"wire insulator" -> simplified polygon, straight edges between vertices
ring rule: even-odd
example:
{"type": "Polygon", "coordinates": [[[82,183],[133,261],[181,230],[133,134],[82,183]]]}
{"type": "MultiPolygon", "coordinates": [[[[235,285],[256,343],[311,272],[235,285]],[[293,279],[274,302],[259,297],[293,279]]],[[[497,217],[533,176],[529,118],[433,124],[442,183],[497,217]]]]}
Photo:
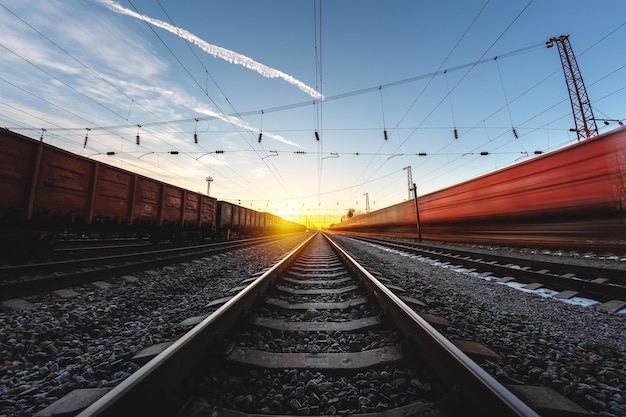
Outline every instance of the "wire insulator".
{"type": "Polygon", "coordinates": [[[140,143],[140,136],[138,133],[136,136],[136,144],[139,145],[140,143]]]}
{"type": "Polygon", "coordinates": [[[320,141],[320,139],[319,135],[317,131],[315,131],[315,137],[317,141],[320,141]]]}
{"type": "Polygon", "coordinates": [[[388,134],[387,130],[384,130],[384,140],[387,141],[388,139],[388,134]]]}
{"type": "Polygon", "coordinates": [[[88,141],[88,136],[86,135],[84,139],[84,146],[83,146],[85,149],[88,141]]]}
{"type": "Polygon", "coordinates": [[[489,155],[489,152],[485,151],[483,151],[479,153],[481,154],[479,155],[484,156],[489,155]]]}
{"type": "Polygon", "coordinates": [[[534,151],[535,156],[536,155],[539,155],[543,153],[541,150],[538,150],[534,151]]]}
{"type": "Polygon", "coordinates": [[[215,153],[218,154],[222,154],[225,152],[222,150],[216,150],[215,153]]]}
{"type": "Polygon", "coordinates": [[[194,143],[197,144],[198,142],[198,137],[197,133],[194,133],[194,143]]]}
{"type": "Polygon", "coordinates": [[[454,130],[454,138],[457,139],[459,138],[458,130],[456,127],[454,130]]]}
{"type": "Polygon", "coordinates": [[[258,138],[258,143],[261,143],[263,134],[261,133],[263,132],[260,132],[258,138]]]}
{"type": "Polygon", "coordinates": [[[515,138],[518,139],[519,139],[518,133],[517,132],[515,128],[512,128],[512,132],[515,138]]]}

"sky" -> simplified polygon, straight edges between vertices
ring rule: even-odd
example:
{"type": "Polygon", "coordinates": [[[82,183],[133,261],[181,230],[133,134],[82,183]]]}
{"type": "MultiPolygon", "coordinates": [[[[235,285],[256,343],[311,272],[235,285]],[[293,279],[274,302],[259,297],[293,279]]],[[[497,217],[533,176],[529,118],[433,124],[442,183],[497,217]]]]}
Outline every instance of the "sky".
{"type": "Polygon", "coordinates": [[[196,0],[50,0],[35,3],[16,0],[0,0],[0,126],[86,157],[197,192],[207,193],[207,177],[212,177],[210,196],[318,227],[337,222],[352,208],[358,212],[380,209],[407,200],[411,182],[416,184],[418,197],[546,152],[577,142],[570,102],[557,48],[546,48],[548,39],[568,34],[601,133],[616,128],[626,115],[626,2],[619,0],[507,0],[389,0],[265,0],[200,1],[196,0]]]}

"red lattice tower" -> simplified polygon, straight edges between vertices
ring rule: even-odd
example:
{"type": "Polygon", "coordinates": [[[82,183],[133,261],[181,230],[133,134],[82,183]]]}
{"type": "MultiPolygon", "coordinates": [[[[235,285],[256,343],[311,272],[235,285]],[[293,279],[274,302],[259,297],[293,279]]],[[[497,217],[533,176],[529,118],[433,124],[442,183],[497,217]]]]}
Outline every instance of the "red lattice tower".
{"type": "Polygon", "coordinates": [[[584,139],[598,134],[596,122],[579,67],[569,41],[569,35],[564,35],[552,38],[546,42],[547,47],[551,47],[556,43],[558,49],[569,94],[575,125],[575,130],[578,136],[578,140],[584,139]]]}

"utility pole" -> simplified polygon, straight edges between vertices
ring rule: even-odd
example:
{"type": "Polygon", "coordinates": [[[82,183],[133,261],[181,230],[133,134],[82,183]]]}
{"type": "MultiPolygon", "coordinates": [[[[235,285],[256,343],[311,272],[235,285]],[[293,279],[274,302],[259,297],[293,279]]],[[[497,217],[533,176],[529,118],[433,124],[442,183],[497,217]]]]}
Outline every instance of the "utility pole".
{"type": "Polygon", "coordinates": [[[366,193],[364,195],[366,198],[366,209],[365,207],[366,213],[368,213],[370,212],[370,210],[369,195],[370,194],[366,193]]]}
{"type": "Polygon", "coordinates": [[[569,41],[569,35],[563,35],[558,37],[554,37],[545,42],[548,48],[553,47],[556,42],[568,90],[575,124],[575,128],[569,130],[577,131],[578,141],[597,135],[598,131],[595,119],[579,67],[569,41]]]}
{"type": "Polygon", "coordinates": [[[209,176],[205,178],[207,182],[207,196],[210,196],[210,191],[211,183],[212,183],[214,179],[210,176],[209,176]]]}
{"type": "Polygon", "coordinates": [[[417,227],[418,241],[421,242],[422,240],[421,228],[420,215],[419,211],[417,194],[416,189],[416,185],[414,182],[412,185],[412,189],[414,196],[415,205],[417,221],[417,227]]]}
{"type": "Polygon", "coordinates": [[[413,198],[414,198],[413,182],[412,175],[412,170],[411,166],[407,166],[402,169],[407,171],[408,195],[409,200],[413,198]]]}

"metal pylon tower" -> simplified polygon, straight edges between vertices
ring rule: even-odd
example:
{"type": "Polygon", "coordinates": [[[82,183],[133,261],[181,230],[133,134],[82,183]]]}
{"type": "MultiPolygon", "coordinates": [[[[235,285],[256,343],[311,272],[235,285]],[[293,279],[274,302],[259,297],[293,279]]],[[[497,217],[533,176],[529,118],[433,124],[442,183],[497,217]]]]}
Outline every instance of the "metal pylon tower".
{"type": "Polygon", "coordinates": [[[407,171],[408,191],[408,200],[410,200],[414,198],[413,182],[412,175],[412,171],[411,166],[407,166],[402,169],[407,171]]]}
{"type": "Polygon", "coordinates": [[[557,37],[553,37],[546,42],[547,47],[551,47],[556,43],[558,49],[569,94],[575,124],[575,128],[579,140],[594,136],[598,134],[596,122],[581,74],[573,51],[569,41],[569,35],[564,35],[557,37]]]}

